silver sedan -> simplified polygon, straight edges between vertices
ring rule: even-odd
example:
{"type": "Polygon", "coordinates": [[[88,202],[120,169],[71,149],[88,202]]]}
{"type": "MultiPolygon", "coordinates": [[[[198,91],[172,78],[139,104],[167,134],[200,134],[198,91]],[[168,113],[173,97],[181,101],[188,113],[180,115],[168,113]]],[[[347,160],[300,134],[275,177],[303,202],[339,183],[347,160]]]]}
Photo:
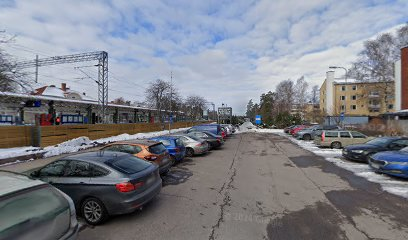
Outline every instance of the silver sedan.
{"type": "Polygon", "coordinates": [[[186,148],[186,156],[191,157],[195,155],[205,154],[209,150],[209,146],[206,140],[190,136],[184,135],[171,135],[174,136],[179,137],[181,141],[182,141],[186,148]]]}

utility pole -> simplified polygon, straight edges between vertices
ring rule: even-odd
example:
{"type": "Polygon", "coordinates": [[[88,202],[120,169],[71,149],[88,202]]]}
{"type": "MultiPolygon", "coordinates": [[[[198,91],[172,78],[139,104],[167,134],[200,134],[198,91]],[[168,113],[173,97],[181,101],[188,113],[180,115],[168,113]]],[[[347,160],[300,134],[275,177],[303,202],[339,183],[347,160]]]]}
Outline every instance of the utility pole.
{"type": "Polygon", "coordinates": [[[35,83],[38,83],[38,71],[39,63],[38,65],[39,57],[37,53],[35,61],[35,83]]]}
{"type": "Polygon", "coordinates": [[[170,107],[169,112],[170,110],[169,123],[169,135],[171,132],[171,128],[172,112],[172,92],[173,88],[172,81],[172,72],[171,70],[171,75],[170,90],[170,107]]]}

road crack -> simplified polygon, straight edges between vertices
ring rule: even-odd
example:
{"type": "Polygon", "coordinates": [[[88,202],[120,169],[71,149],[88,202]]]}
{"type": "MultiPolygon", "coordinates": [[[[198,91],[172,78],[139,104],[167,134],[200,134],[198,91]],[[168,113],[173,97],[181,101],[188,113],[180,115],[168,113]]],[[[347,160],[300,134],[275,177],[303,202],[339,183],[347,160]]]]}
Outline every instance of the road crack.
{"type": "Polygon", "coordinates": [[[208,239],[211,240],[215,240],[215,232],[217,228],[218,230],[222,222],[224,222],[224,215],[225,209],[226,207],[231,205],[231,197],[229,191],[230,190],[234,188],[233,183],[234,180],[237,173],[237,171],[235,167],[235,161],[237,157],[238,150],[240,149],[240,145],[242,141],[242,137],[240,134],[240,140],[235,151],[235,153],[230,165],[229,170],[229,175],[230,175],[226,182],[224,182],[220,190],[219,189],[219,193],[224,195],[222,202],[219,206],[220,210],[218,218],[216,224],[212,226],[211,231],[211,233],[208,239]]]}

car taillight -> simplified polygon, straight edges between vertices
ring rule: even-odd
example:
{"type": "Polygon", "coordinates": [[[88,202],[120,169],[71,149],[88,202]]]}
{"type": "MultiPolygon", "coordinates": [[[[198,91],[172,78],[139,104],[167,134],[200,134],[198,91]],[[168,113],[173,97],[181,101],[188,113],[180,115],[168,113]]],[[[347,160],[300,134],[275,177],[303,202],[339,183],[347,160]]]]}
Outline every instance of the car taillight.
{"type": "Polygon", "coordinates": [[[176,153],[177,152],[180,152],[181,151],[180,148],[175,148],[176,153]]]}
{"type": "Polygon", "coordinates": [[[199,147],[202,146],[202,145],[203,144],[199,143],[195,146],[199,147]]]}
{"type": "Polygon", "coordinates": [[[153,161],[157,159],[157,157],[155,156],[149,155],[151,156],[146,156],[144,157],[146,160],[153,161]]]}
{"type": "Polygon", "coordinates": [[[116,184],[116,189],[120,192],[129,192],[135,190],[135,186],[132,183],[128,182],[124,182],[126,183],[122,183],[116,184]]]}
{"type": "Polygon", "coordinates": [[[322,143],[325,139],[325,137],[324,132],[322,132],[321,139],[322,143]]]}

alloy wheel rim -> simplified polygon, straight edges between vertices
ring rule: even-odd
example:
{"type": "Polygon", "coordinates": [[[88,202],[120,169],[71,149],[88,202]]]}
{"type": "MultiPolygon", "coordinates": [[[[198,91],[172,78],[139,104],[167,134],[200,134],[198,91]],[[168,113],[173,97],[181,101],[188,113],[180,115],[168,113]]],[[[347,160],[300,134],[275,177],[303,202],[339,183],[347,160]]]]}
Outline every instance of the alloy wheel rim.
{"type": "Polygon", "coordinates": [[[102,214],[102,209],[100,205],[97,202],[93,201],[89,201],[85,204],[84,209],[84,214],[86,219],[91,222],[95,222],[99,220],[101,218],[102,214]]]}

